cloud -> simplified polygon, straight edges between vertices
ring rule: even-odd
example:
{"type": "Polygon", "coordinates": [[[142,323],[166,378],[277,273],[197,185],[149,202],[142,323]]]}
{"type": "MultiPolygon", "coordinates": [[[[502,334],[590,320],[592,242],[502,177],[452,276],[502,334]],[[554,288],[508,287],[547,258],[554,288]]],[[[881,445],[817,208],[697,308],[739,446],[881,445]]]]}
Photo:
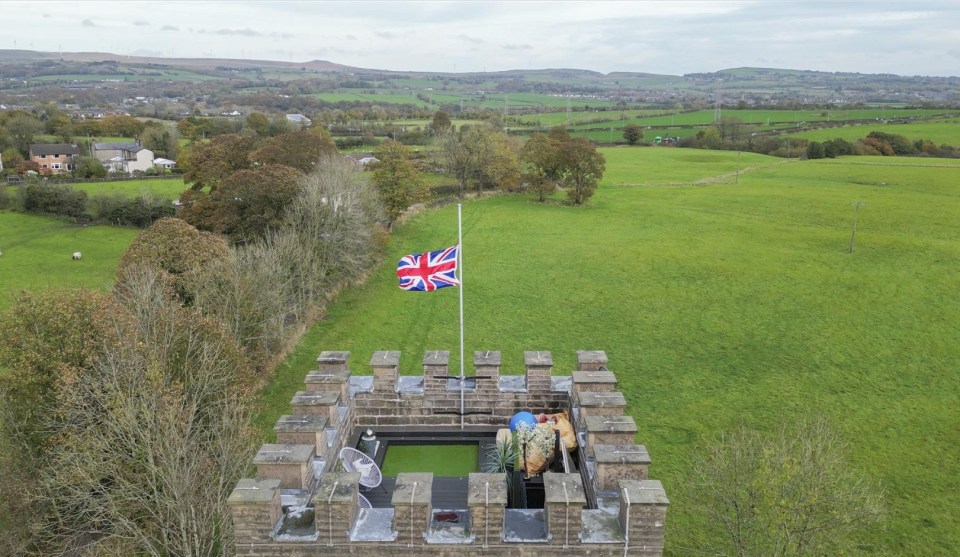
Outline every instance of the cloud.
{"type": "Polygon", "coordinates": [[[224,28],[211,32],[218,35],[225,35],[229,36],[236,35],[251,37],[261,37],[265,35],[258,31],[249,28],[237,29],[224,28]]]}
{"type": "Polygon", "coordinates": [[[457,38],[463,41],[475,44],[484,44],[485,42],[483,39],[470,36],[463,34],[457,36],[457,38]]]}
{"type": "Polygon", "coordinates": [[[523,44],[505,44],[500,47],[507,50],[531,50],[534,48],[530,45],[525,43],[523,44]]]}
{"type": "Polygon", "coordinates": [[[82,19],[81,25],[84,27],[97,27],[97,26],[92,20],[88,19],[84,19],[83,21],[82,19]]]}
{"type": "Polygon", "coordinates": [[[352,34],[348,34],[344,37],[348,40],[356,41],[359,40],[358,37],[352,34]]]}
{"type": "Polygon", "coordinates": [[[141,20],[133,21],[133,25],[142,27],[143,26],[149,26],[150,24],[149,22],[141,20]]]}
{"type": "Polygon", "coordinates": [[[164,56],[163,52],[145,49],[137,49],[139,50],[132,51],[130,55],[138,56],[151,57],[155,57],[160,58],[164,56]]]}
{"type": "Polygon", "coordinates": [[[389,39],[393,39],[397,38],[397,34],[387,31],[378,31],[374,33],[376,34],[375,35],[381,38],[389,39]]]}
{"type": "Polygon", "coordinates": [[[171,25],[165,25],[160,28],[161,31],[170,31],[179,32],[180,29],[178,27],[171,25]]]}

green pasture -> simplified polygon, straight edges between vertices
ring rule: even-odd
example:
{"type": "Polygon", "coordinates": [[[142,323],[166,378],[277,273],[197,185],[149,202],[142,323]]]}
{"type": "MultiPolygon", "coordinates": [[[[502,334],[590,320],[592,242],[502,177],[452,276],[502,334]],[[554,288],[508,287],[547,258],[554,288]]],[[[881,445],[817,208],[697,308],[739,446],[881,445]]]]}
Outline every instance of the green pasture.
{"type": "Polygon", "coordinates": [[[105,290],[112,286],[118,261],[139,230],[133,228],[109,226],[86,226],[67,223],[55,218],[0,211],[0,309],[9,306],[14,295],[21,290],[37,291],[50,288],[77,288],[82,287],[105,290]],[[72,254],[78,251],[82,253],[82,260],[72,260],[72,254]]]}
{"type": "Polygon", "coordinates": [[[331,103],[342,102],[362,102],[378,104],[396,104],[415,105],[421,107],[429,107],[430,104],[416,97],[416,91],[412,96],[410,91],[395,90],[379,90],[373,94],[348,90],[341,90],[340,92],[322,93],[317,93],[310,95],[314,98],[331,103]]]}
{"type": "Polygon", "coordinates": [[[887,133],[902,135],[913,141],[921,139],[927,139],[933,141],[936,145],[947,144],[953,146],[960,146],[960,119],[950,118],[907,123],[875,123],[863,125],[839,127],[804,131],[793,134],[790,136],[817,141],[825,141],[838,138],[852,142],[865,137],[872,131],[879,131],[887,133]]]}
{"type": "Polygon", "coordinates": [[[181,178],[153,178],[151,179],[142,179],[96,182],[72,183],[71,187],[78,190],[86,191],[89,197],[101,195],[121,194],[126,197],[135,197],[140,195],[147,194],[163,197],[172,200],[178,199],[186,188],[181,178]]]}
{"type": "MultiPolygon", "coordinates": [[[[937,109],[895,109],[887,107],[839,110],[754,110],[722,109],[722,116],[735,118],[744,123],[765,127],[774,127],[778,124],[801,125],[812,122],[823,122],[902,119],[909,118],[925,118],[956,113],[956,111],[937,109]]],[[[714,123],[715,113],[713,109],[687,112],[656,110],[624,110],[627,118],[622,120],[620,111],[584,111],[572,112],[568,126],[572,129],[595,127],[624,126],[631,123],[643,126],[706,126],[714,123]]],[[[526,122],[540,122],[548,125],[567,124],[567,115],[563,112],[521,116],[520,120],[526,122]]]]}
{"type": "MultiPolygon", "coordinates": [[[[569,375],[578,349],[605,349],[639,428],[637,441],[646,445],[653,458],[651,477],[663,480],[671,500],[668,523],[668,554],[679,555],[678,532],[697,527],[679,490],[689,476],[687,460],[697,441],[743,425],[769,431],[780,420],[823,413],[852,443],[852,463],[884,486],[888,515],[885,524],[862,534],[862,553],[878,555],[955,555],[960,553],[960,384],[956,379],[960,331],[960,161],[855,157],[817,161],[790,161],[743,153],[738,164],[744,170],[736,184],[737,153],[659,148],[605,148],[608,171],[595,197],[583,208],[568,207],[560,196],[542,205],[529,196],[495,196],[465,202],[463,209],[464,294],[467,355],[477,350],[502,350],[504,374],[522,374],[524,350],[552,350],[556,374],[569,375]],[[855,252],[848,253],[854,201],[862,201],[855,252]]],[[[456,207],[448,206],[416,215],[396,229],[383,262],[365,285],[344,291],[321,323],[313,326],[260,395],[258,423],[265,440],[322,350],[349,350],[354,374],[370,375],[369,360],[376,349],[402,350],[401,374],[418,375],[425,350],[451,350],[451,370],[459,369],[456,289],[409,293],[396,288],[395,262],[402,254],[440,248],[457,242],[456,207]]]]}

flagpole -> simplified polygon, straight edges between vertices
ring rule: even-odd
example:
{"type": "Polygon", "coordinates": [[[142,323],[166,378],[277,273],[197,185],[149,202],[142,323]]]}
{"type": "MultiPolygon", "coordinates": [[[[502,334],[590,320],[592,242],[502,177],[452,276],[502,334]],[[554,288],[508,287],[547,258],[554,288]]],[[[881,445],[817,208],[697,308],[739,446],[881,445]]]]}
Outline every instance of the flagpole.
{"type": "Polygon", "coordinates": [[[460,420],[461,431],[464,428],[464,324],[463,297],[463,273],[462,232],[462,220],[461,203],[458,203],[458,261],[460,273],[459,300],[460,334],[460,420]]]}

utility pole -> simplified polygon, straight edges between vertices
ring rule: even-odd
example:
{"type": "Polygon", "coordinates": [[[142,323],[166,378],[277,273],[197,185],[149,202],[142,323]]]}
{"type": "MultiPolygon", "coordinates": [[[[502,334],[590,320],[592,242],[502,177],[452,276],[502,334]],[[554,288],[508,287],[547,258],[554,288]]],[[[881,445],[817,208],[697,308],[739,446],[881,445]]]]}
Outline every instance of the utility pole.
{"type": "Polygon", "coordinates": [[[857,225],[859,209],[865,203],[857,201],[850,204],[855,207],[855,213],[853,221],[852,232],[849,249],[849,253],[852,253],[854,250],[854,244],[857,225]]]}

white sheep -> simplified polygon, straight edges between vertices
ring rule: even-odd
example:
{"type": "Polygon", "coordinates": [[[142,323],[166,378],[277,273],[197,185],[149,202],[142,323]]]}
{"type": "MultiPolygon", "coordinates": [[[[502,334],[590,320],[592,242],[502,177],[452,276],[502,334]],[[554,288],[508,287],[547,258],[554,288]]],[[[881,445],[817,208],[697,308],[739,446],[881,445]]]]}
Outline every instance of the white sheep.
{"type": "Polygon", "coordinates": [[[73,253],[72,258],[74,260],[80,260],[82,256],[80,251],[73,253]]]}

